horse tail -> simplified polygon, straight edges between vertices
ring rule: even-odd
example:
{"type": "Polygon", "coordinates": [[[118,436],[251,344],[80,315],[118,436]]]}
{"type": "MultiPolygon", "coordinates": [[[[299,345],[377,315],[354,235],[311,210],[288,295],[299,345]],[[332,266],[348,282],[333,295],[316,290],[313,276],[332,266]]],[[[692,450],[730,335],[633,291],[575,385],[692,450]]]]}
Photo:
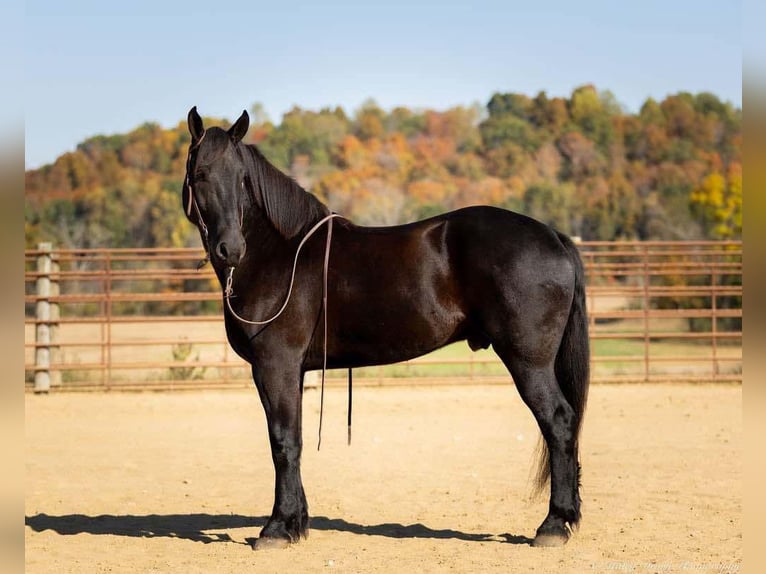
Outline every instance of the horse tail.
{"type": "MultiPolygon", "coordinates": [[[[589,388],[590,355],[588,331],[588,320],[586,311],[585,278],[584,266],[578,250],[570,238],[559,232],[559,237],[575,267],[574,294],[568,318],[554,363],[554,370],[558,384],[565,398],[574,411],[575,419],[574,454],[577,465],[577,482],[579,488],[580,478],[580,468],[578,454],[578,443],[589,388]]],[[[550,479],[550,463],[547,445],[541,437],[538,450],[538,466],[535,484],[540,493],[545,487],[550,479]]]]}

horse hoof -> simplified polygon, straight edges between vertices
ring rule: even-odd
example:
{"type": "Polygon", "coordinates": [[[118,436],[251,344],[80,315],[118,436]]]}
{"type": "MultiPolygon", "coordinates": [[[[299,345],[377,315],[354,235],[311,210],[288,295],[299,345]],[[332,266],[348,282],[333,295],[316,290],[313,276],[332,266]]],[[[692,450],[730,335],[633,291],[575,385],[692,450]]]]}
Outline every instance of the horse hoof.
{"type": "Polygon", "coordinates": [[[253,550],[261,550],[284,549],[290,545],[290,541],[284,538],[266,537],[260,537],[253,540],[252,545],[253,550]]]}
{"type": "Polygon", "coordinates": [[[538,534],[532,542],[532,547],[562,547],[568,542],[568,536],[560,534],[544,533],[546,534],[538,534]]]}

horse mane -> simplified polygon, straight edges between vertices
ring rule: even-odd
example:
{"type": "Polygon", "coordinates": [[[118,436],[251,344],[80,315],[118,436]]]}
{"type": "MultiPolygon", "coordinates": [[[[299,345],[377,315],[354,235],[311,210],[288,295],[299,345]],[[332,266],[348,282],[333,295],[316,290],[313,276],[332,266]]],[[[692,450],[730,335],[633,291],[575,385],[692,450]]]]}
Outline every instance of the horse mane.
{"type": "Polygon", "coordinates": [[[240,143],[237,147],[241,154],[246,170],[246,184],[256,201],[262,208],[267,218],[284,238],[290,239],[304,232],[321,218],[329,214],[330,210],[313,195],[302,188],[298,183],[271,164],[255,145],[240,143]]]}

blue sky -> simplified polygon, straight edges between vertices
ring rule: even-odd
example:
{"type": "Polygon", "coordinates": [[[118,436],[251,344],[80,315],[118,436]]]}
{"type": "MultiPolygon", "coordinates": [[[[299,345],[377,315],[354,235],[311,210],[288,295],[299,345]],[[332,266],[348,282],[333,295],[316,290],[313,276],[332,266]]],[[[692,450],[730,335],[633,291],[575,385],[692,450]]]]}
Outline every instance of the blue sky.
{"type": "Polygon", "coordinates": [[[294,105],[312,109],[341,104],[350,114],[371,96],[386,110],[398,105],[419,108],[445,109],[454,105],[484,104],[495,91],[534,94],[544,89],[550,96],[568,96],[574,88],[587,82],[612,92],[629,111],[636,111],[647,97],[661,98],[679,91],[710,91],[740,107],[742,100],[742,9],[739,2],[720,0],[554,0],[534,2],[509,0],[360,2],[261,1],[137,0],[119,3],[101,0],[28,0],[26,7],[24,108],[26,165],[28,169],[49,163],[90,135],[126,132],[148,120],[175,126],[195,104],[203,115],[232,118],[259,101],[275,122],[294,105]]]}

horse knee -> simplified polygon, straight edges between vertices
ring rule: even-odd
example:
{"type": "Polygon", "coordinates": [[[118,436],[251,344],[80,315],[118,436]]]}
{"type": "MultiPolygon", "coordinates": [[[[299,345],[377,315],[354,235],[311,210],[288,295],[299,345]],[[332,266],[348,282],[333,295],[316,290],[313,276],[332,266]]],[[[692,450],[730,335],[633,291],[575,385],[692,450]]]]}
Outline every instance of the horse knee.
{"type": "Polygon", "coordinates": [[[276,463],[290,464],[298,461],[301,455],[302,447],[302,439],[289,429],[276,425],[270,429],[270,444],[273,458],[276,463]]]}

